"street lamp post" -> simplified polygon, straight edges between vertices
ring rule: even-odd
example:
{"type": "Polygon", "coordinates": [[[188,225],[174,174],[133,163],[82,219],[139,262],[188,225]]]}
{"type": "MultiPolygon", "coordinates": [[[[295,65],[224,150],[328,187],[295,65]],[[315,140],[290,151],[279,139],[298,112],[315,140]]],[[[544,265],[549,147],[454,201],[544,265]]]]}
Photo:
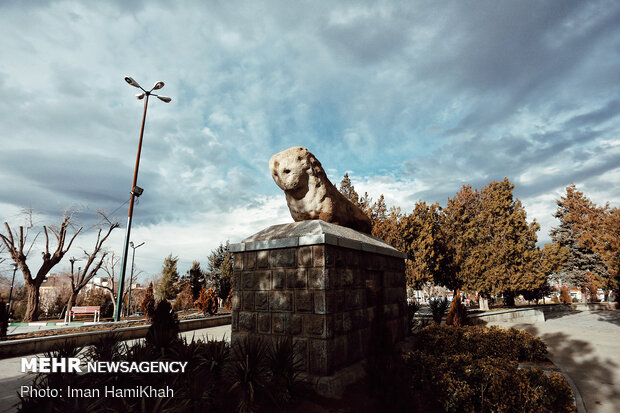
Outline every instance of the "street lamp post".
{"type": "Polygon", "coordinates": [[[125,77],[125,81],[130,85],[143,90],[136,97],[140,100],[145,98],[144,109],[140,133],[138,149],[134,173],[133,181],[131,189],[127,225],[123,249],[123,253],[117,298],[117,303],[114,318],[115,322],[119,321],[122,308],[122,299],[124,287],[124,280],[127,262],[127,255],[129,244],[133,209],[135,197],[139,197],[142,193],[143,189],[137,186],[137,181],[139,166],[142,143],[149,97],[152,95],[168,104],[171,100],[171,97],[162,96],[152,93],[155,90],[161,89],[164,85],[164,82],[157,82],[152,89],[148,91],[142,88],[135,80],[130,77],[125,77]]]}
{"type": "MultiPolygon", "coordinates": [[[[72,302],[74,298],[72,293],[72,300],[68,302],[64,309],[65,313],[65,315],[64,319],[66,323],[71,321],[70,312],[71,308],[73,304],[72,302]]],[[[79,261],[73,257],[69,259],[71,266],[71,279],[72,287],[73,289],[74,277],[74,265],[76,261],[79,261]]],[[[78,270],[78,275],[79,275],[81,268],[81,266],[78,270]]],[[[61,315],[62,317],[62,313],[61,311],[61,315]]]]}
{"type": "Polygon", "coordinates": [[[16,272],[18,265],[19,264],[15,263],[13,264],[14,268],[12,278],[12,279],[9,296],[8,298],[7,311],[9,315],[9,318],[11,315],[11,305],[12,293],[14,285],[14,281],[16,272]]]}
{"type": "Polygon", "coordinates": [[[145,244],[145,242],[143,242],[135,247],[133,242],[130,242],[130,245],[133,250],[132,258],[132,262],[130,280],[130,284],[129,291],[127,316],[129,316],[131,311],[131,299],[132,287],[134,272],[134,268],[135,250],[141,246],[145,244]]]}

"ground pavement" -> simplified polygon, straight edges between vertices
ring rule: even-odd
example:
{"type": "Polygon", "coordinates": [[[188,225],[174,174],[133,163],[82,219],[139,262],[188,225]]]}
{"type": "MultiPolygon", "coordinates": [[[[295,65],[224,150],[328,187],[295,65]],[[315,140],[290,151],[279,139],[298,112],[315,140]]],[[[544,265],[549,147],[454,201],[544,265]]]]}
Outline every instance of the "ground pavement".
{"type": "MultiPolygon", "coordinates": [[[[0,413],[16,412],[16,405],[19,401],[17,396],[17,392],[22,385],[28,385],[32,383],[33,375],[29,374],[21,373],[21,357],[0,360],[0,413]]],[[[196,338],[225,339],[230,341],[231,329],[230,324],[221,326],[190,331],[180,333],[180,336],[184,337],[190,340],[194,337],[196,338]]],[[[34,356],[23,356],[29,358],[34,356]]]]}
{"type": "Polygon", "coordinates": [[[620,310],[611,311],[592,311],[557,313],[548,315],[545,323],[521,324],[493,323],[502,326],[512,326],[524,329],[543,339],[547,343],[550,359],[572,378],[580,392],[588,413],[615,413],[620,411],[620,332],[620,310]]]}

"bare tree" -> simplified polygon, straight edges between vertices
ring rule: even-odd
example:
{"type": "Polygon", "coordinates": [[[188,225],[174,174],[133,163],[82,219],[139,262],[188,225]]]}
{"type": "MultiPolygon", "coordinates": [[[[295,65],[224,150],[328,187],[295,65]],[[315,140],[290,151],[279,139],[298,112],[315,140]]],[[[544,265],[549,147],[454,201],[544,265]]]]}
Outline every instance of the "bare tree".
{"type": "MultiPolygon", "coordinates": [[[[102,285],[102,288],[105,289],[108,294],[111,298],[114,306],[114,313],[116,313],[117,298],[118,296],[117,286],[116,268],[119,263],[120,259],[112,252],[104,262],[102,268],[107,273],[107,285],[102,285]]],[[[123,298],[122,302],[125,303],[130,289],[125,289],[123,292],[123,298]]],[[[136,271],[131,281],[135,279],[144,272],[142,271],[136,271]]],[[[135,298],[132,293],[132,307],[139,302],[134,300],[135,298]]],[[[134,265],[134,271],[135,269],[135,263],[134,265]]]]}
{"type": "Polygon", "coordinates": [[[69,240],[65,249],[67,238],[67,231],[70,225],[71,219],[71,215],[65,212],[60,227],[56,228],[51,226],[43,226],[43,230],[45,237],[45,251],[41,253],[43,262],[34,277],[26,261],[29,254],[40,232],[34,238],[27,248],[29,230],[33,227],[31,218],[28,227],[20,226],[18,231],[13,231],[8,223],[4,222],[7,234],[0,233],[0,238],[7,249],[10,256],[20,269],[24,277],[27,294],[27,306],[23,321],[34,321],[38,320],[38,310],[40,298],[39,290],[42,283],[46,276],[53,267],[60,262],[66,253],[70,248],[74,240],[83,228],[81,227],[77,230],[69,240]],[[56,239],[56,249],[50,252],[50,240],[49,233],[52,233],[56,239]]]}
{"type": "Polygon", "coordinates": [[[6,262],[6,258],[2,257],[2,255],[5,251],[6,250],[6,246],[4,244],[0,244],[0,264],[2,264],[5,260],[6,262]]]}
{"type": "MultiPolygon", "coordinates": [[[[107,258],[104,262],[102,269],[106,272],[107,276],[107,285],[102,285],[102,288],[106,290],[110,297],[111,297],[114,308],[113,314],[116,314],[116,301],[117,295],[116,286],[116,272],[115,274],[116,266],[119,264],[120,258],[116,257],[113,251],[107,258]]],[[[126,291],[123,295],[123,299],[126,297],[126,291]]]]}
{"type": "Polygon", "coordinates": [[[97,273],[101,267],[107,254],[107,251],[102,251],[103,244],[107,239],[115,228],[119,227],[119,223],[110,221],[103,212],[98,212],[107,222],[107,231],[102,238],[102,228],[99,229],[96,242],[92,252],[90,253],[85,250],[83,250],[86,257],[86,265],[75,274],[72,269],[71,274],[71,293],[67,305],[67,315],[75,304],[78,294],[97,273]]]}

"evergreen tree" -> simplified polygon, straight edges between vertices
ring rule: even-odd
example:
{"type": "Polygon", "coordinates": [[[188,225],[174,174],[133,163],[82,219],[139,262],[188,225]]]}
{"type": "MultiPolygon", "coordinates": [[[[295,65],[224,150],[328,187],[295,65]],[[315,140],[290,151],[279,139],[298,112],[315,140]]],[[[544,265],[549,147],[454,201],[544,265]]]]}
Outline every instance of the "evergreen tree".
{"type": "Polygon", "coordinates": [[[219,284],[219,280],[221,277],[221,267],[226,255],[226,251],[227,247],[220,243],[219,246],[212,250],[208,257],[208,261],[206,279],[206,283],[207,287],[215,287],[219,284]]]}
{"type": "Polygon", "coordinates": [[[528,225],[526,219],[526,213],[520,201],[513,199],[512,193],[514,186],[506,177],[502,182],[492,182],[481,191],[481,209],[476,220],[478,232],[478,244],[469,260],[469,267],[473,269],[472,287],[476,290],[492,294],[503,293],[507,304],[514,305],[514,296],[521,290],[531,290],[536,288],[546,281],[546,276],[536,269],[540,259],[540,250],[536,247],[537,237],[536,233],[539,229],[539,225],[535,221],[528,225]]]}
{"type": "Polygon", "coordinates": [[[200,267],[200,263],[198,261],[194,261],[191,268],[187,272],[187,276],[191,290],[192,294],[193,300],[197,299],[201,289],[205,282],[205,275],[200,267]]]}
{"type": "Polygon", "coordinates": [[[610,209],[607,207],[601,211],[598,218],[594,223],[592,233],[597,235],[589,239],[582,240],[586,245],[590,245],[593,250],[598,253],[606,266],[609,276],[603,288],[616,289],[616,297],[620,297],[620,209],[616,208],[610,209]]]}
{"type": "Polygon", "coordinates": [[[359,200],[358,205],[370,218],[372,205],[372,200],[366,191],[364,194],[359,200]]]}
{"type": "Polygon", "coordinates": [[[462,327],[470,324],[467,313],[467,310],[464,304],[462,303],[460,290],[457,289],[449,311],[446,318],[446,325],[449,325],[457,327],[462,327]]]}
{"type": "MultiPolygon", "coordinates": [[[[601,213],[601,218],[595,223],[595,233],[599,235],[593,238],[590,242],[592,242],[592,250],[598,252],[606,266],[609,276],[607,279],[606,284],[603,288],[615,290],[616,301],[620,301],[620,209],[616,208],[610,209],[606,207],[606,211],[601,213]]],[[[585,240],[587,246],[589,241],[585,240]]]]}
{"type": "MultiPolygon", "coordinates": [[[[566,188],[566,195],[557,201],[558,208],[554,216],[560,221],[560,225],[552,229],[550,234],[553,241],[568,250],[568,256],[559,275],[563,282],[572,284],[580,288],[585,287],[594,277],[601,278],[609,278],[607,270],[603,264],[600,256],[581,240],[587,239],[588,227],[593,232],[597,231],[593,224],[600,213],[595,205],[581,192],[576,189],[575,185],[571,185],[566,188]]],[[[589,246],[594,247],[593,243],[589,246]]]]}
{"type": "Polygon", "coordinates": [[[228,242],[226,242],[226,245],[220,244],[216,249],[212,250],[208,258],[207,286],[216,290],[220,297],[227,297],[233,282],[233,258],[229,251],[228,242]]]}
{"type": "Polygon", "coordinates": [[[405,248],[401,226],[401,221],[403,217],[400,207],[392,207],[388,210],[383,194],[377,200],[370,209],[370,218],[373,224],[372,235],[382,239],[389,244],[403,253],[405,248]]]}
{"type": "Polygon", "coordinates": [[[502,182],[492,182],[480,192],[472,190],[470,186],[464,186],[455,199],[449,201],[446,210],[446,239],[451,244],[448,248],[453,255],[452,264],[457,280],[466,290],[479,292],[484,297],[503,293],[508,305],[514,305],[514,296],[521,291],[529,291],[539,287],[547,280],[540,268],[541,251],[536,247],[538,226],[535,221],[528,225],[526,218],[526,213],[520,201],[512,197],[513,186],[506,177],[502,182]]]}
{"type": "Polygon", "coordinates": [[[375,227],[385,222],[387,218],[388,214],[387,208],[383,194],[381,194],[378,200],[373,205],[371,208],[371,212],[370,217],[373,224],[373,234],[374,236],[375,227]]]}
{"type": "Polygon", "coordinates": [[[151,321],[155,310],[155,300],[153,288],[153,282],[151,282],[148,287],[145,295],[139,306],[145,315],[146,319],[151,321]]]}
{"type": "Polygon", "coordinates": [[[157,293],[160,298],[165,299],[171,299],[175,298],[179,291],[179,275],[177,269],[178,257],[173,257],[171,253],[169,256],[165,258],[162,270],[162,277],[157,286],[157,293]]]}
{"type": "Polygon", "coordinates": [[[476,245],[476,226],[475,219],[481,207],[481,201],[480,192],[469,185],[464,185],[454,198],[448,199],[448,203],[441,216],[441,221],[442,234],[445,240],[446,255],[453,280],[451,287],[458,288],[467,283],[468,275],[470,270],[466,264],[466,261],[471,252],[476,245]]]}
{"type": "Polygon", "coordinates": [[[347,173],[346,172],[340,184],[339,191],[350,201],[355,205],[359,205],[359,196],[356,191],[347,173]]]}
{"type": "Polygon", "coordinates": [[[549,243],[544,245],[543,249],[540,251],[538,264],[533,265],[532,271],[539,271],[540,275],[536,278],[540,284],[532,286],[525,290],[520,291],[524,298],[529,301],[542,299],[547,296],[553,293],[556,289],[549,283],[557,280],[557,276],[568,256],[568,250],[555,243],[549,243]]]}
{"type": "Polygon", "coordinates": [[[195,300],[193,296],[190,283],[186,282],[181,292],[178,294],[174,303],[173,308],[176,311],[183,310],[187,310],[192,308],[195,300]]]}
{"type": "Polygon", "coordinates": [[[203,286],[198,299],[195,301],[194,306],[205,314],[209,314],[212,315],[217,313],[218,307],[218,302],[217,300],[218,296],[216,292],[211,288],[207,289],[203,286]]]}
{"type": "Polygon", "coordinates": [[[346,172],[340,184],[339,191],[341,193],[351,202],[359,207],[365,213],[371,218],[371,212],[373,205],[372,200],[366,191],[361,198],[357,193],[347,173],[346,172]]]}
{"type": "Polygon", "coordinates": [[[606,290],[606,294],[611,290],[620,288],[620,210],[617,208],[611,208],[608,204],[603,207],[597,206],[591,203],[586,213],[572,213],[572,220],[574,220],[576,229],[579,234],[579,244],[597,254],[601,261],[605,267],[606,271],[599,274],[591,274],[590,278],[598,280],[598,286],[606,290]]]}
{"type": "Polygon", "coordinates": [[[233,262],[232,254],[227,250],[222,264],[221,270],[221,274],[218,291],[218,296],[227,298],[229,294],[234,283],[233,262]]]}
{"type": "Polygon", "coordinates": [[[398,233],[402,238],[404,251],[408,256],[408,283],[411,287],[419,289],[423,284],[428,282],[450,286],[454,283],[447,277],[449,270],[445,267],[447,263],[444,241],[442,236],[440,224],[440,216],[441,208],[437,203],[428,206],[425,202],[421,201],[416,204],[412,214],[401,217],[398,227],[398,233]]]}

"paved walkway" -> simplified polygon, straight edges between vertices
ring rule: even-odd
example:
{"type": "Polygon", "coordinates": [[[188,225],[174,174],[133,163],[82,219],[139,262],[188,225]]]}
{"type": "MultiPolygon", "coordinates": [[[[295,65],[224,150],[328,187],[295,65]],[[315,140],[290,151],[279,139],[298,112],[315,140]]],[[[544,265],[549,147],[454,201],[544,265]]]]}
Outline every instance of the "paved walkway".
{"type": "Polygon", "coordinates": [[[524,329],[543,339],[547,345],[552,360],[573,379],[582,396],[586,410],[590,413],[615,413],[620,411],[620,345],[620,311],[586,311],[578,312],[549,314],[545,323],[523,324],[494,323],[503,326],[512,326],[524,329]]]}
{"type": "MultiPolygon", "coordinates": [[[[16,405],[19,401],[17,393],[21,385],[30,385],[34,376],[30,374],[21,373],[21,357],[17,357],[0,360],[0,413],[17,412],[16,405]]],[[[196,338],[225,339],[230,342],[231,332],[231,325],[221,326],[184,332],[179,335],[190,340],[194,337],[196,338]]],[[[29,358],[34,356],[24,356],[29,358]]]]}

